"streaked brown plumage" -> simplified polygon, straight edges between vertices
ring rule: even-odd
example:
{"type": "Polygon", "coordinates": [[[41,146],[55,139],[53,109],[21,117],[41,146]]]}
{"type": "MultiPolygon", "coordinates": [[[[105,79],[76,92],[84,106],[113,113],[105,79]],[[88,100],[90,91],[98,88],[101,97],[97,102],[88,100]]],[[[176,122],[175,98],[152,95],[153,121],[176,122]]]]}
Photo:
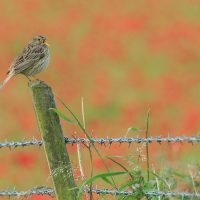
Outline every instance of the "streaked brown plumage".
{"type": "Polygon", "coordinates": [[[46,42],[46,37],[44,36],[39,35],[34,37],[33,38],[23,50],[15,59],[10,66],[9,70],[8,70],[6,79],[5,79],[0,87],[0,89],[14,76],[18,74],[22,74],[26,76],[27,78],[32,77],[44,70],[48,65],[50,57],[50,53],[49,50],[48,45],[46,42]]]}

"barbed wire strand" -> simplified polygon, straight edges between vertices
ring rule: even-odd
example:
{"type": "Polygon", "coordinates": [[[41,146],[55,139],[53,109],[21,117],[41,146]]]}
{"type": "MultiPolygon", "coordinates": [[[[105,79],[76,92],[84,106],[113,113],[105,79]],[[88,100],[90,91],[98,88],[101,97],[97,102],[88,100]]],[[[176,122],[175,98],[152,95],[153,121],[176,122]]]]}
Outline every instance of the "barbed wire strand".
{"type": "MultiPolygon", "coordinates": [[[[196,198],[200,199],[200,194],[196,193],[182,192],[172,192],[156,191],[146,191],[143,193],[147,196],[152,196],[156,197],[157,196],[162,196],[175,197],[189,197],[196,198]]],[[[105,195],[107,194],[116,196],[118,195],[131,196],[135,195],[135,193],[130,191],[111,190],[109,189],[101,189],[95,188],[97,189],[91,188],[93,189],[83,189],[83,192],[100,194],[105,195]]]]}
{"type": "MultiPolygon", "coordinates": [[[[186,142],[191,143],[200,142],[200,136],[196,137],[187,137],[185,136],[173,137],[167,136],[169,137],[156,137],[142,138],[136,137],[138,138],[122,138],[124,137],[118,138],[108,138],[110,137],[104,138],[89,138],[91,139],[85,138],[70,138],[64,137],[65,142],[66,144],[85,143],[92,143],[90,142],[101,144],[101,145],[106,144],[112,145],[114,143],[128,143],[129,145],[132,143],[146,143],[146,142],[150,143],[155,142],[160,143],[165,142],[169,143],[186,142]]],[[[1,142],[0,144],[0,148],[9,147],[7,148],[13,149],[17,147],[22,147],[33,146],[38,145],[36,146],[40,146],[44,143],[43,142],[42,140],[38,140],[34,138],[32,140],[26,141],[9,141],[1,142]]]]}
{"type": "MultiPolygon", "coordinates": [[[[50,188],[46,187],[35,187],[31,189],[30,190],[18,192],[15,190],[10,190],[0,191],[0,197],[7,197],[5,196],[12,197],[28,197],[32,195],[47,195],[54,196],[54,190],[50,188]]],[[[151,196],[158,197],[156,196],[167,197],[180,197],[185,198],[183,197],[191,198],[195,198],[200,199],[200,194],[196,193],[182,192],[173,192],[155,191],[146,191],[143,193],[147,196],[151,196]]],[[[135,193],[130,191],[111,190],[109,189],[99,189],[96,187],[97,188],[85,189],[81,190],[85,193],[95,193],[99,195],[110,195],[119,196],[117,195],[130,196],[135,195],[135,193]]]]}
{"type": "Polygon", "coordinates": [[[46,195],[53,196],[54,194],[54,190],[50,188],[46,187],[35,187],[29,190],[25,191],[23,191],[19,192],[14,189],[12,190],[8,190],[0,191],[0,197],[7,197],[5,196],[12,197],[28,197],[34,195],[46,195]]]}

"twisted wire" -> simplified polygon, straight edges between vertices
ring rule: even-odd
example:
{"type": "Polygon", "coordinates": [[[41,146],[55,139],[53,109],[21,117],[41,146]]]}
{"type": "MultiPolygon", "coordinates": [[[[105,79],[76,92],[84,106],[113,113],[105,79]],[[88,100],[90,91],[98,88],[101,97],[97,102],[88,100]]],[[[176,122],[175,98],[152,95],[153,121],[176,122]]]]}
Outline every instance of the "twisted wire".
{"type": "MultiPolygon", "coordinates": [[[[174,192],[156,191],[146,191],[143,193],[147,196],[151,196],[158,197],[158,196],[165,197],[163,196],[172,197],[182,197],[195,198],[200,199],[200,194],[196,193],[182,192],[174,192]]],[[[135,193],[131,191],[123,191],[117,190],[103,189],[93,188],[91,189],[83,189],[83,192],[90,193],[95,193],[101,195],[99,194],[106,195],[113,195],[115,196],[120,195],[127,196],[131,196],[135,195],[135,193]]]]}
{"type": "MultiPolygon", "coordinates": [[[[8,190],[0,191],[0,197],[7,197],[5,196],[12,197],[27,197],[33,195],[48,195],[53,196],[54,194],[54,190],[50,188],[46,187],[35,187],[31,189],[30,190],[18,192],[15,190],[8,190]]],[[[183,197],[192,198],[200,199],[200,194],[196,193],[183,192],[157,191],[146,191],[145,190],[144,195],[148,196],[159,197],[157,196],[166,197],[180,197],[185,198],[183,197]]],[[[95,188],[87,189],[87,188],[82,190],[82,192],[87,193],[95,193],[99,195],[111,195],[116,196],[120,195],[127,196],[131,196],[135,194],[134,192],[130,191],[111,190],[109,189],[98,189],[97,187],[95,188]]]]}
{"type": "MultiPolygon", "coordinates": [[[[112,145],[114,143],[129,143],[127,144],[136,143],[150,143],[155,142],[160,143],[164,142],[168,143],[187,142],[192,144],[195,143],[199,143],[200,141],[200,136],[194,137],[178,136],[180,137],[171,137],[167,136],[169,137],[156,137],[142,138],[136,137],[138,138],[127,138],[123,137],[119,138],[108,138],[110,137],[104,138],[89,138],[91,139],[85,138],[70,138],[64,137],[64,140],[66,144],[85,143],[91,143],[106,144],[112,145]]],[[[0,144],[0,148],[9,147],[7,148],[13,149],[17,147],[22,147],[33,146],[38,145],[36,146],[40,146],[44,143],[43,142],[42,140],[31,139],[33,140],[25,141],[9,141],[1,142],[0,144]]]]}
{"type": "Polygon", "coordinates": [[[12,190],[8,190],[0,191],[0,197],[7,197],[5,196],[12,197],[26,197],[34,195],[50,195],[50,196],[54,195],[54,190],[50,188],[46,187],[35,187],[31,189],[26,191],[21,191],[19,192],[14,189],[12,190]]]}

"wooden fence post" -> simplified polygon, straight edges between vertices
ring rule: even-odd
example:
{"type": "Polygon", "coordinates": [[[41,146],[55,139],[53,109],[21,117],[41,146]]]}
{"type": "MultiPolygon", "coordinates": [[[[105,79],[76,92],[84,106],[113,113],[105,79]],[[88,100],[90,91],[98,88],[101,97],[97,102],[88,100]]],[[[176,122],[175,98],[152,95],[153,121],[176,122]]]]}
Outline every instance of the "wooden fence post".
{"type": "Polygon", "coordinates": [[[75,186],[73,175],[69,158],[66,148],[60,123],[58,115],[53,111],[48,109],[52,108],[56,108],[53,94],[51,88],[43,82],[38,80],[30,81],[29,85],[32,95],[33,102],[36,115],[40,131],[42,136],[45,152],[47,158],[48,164],[50,170],[55,192],[57,200],[75,200],[77,196],[77,191],[73,189],[75,186]]]}

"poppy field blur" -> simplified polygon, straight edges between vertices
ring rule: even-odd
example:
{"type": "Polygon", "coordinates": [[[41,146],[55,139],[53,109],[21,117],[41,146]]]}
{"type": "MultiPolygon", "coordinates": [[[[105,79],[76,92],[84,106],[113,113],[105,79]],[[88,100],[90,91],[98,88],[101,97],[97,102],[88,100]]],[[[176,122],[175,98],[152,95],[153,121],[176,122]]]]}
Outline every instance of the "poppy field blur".
{"type": "MultiPolygon", "coordinates": [[[[126,1],[112,0],[81,1],[63,0],[56,1],[50,0],[28,0],[12,1],[0,0],[0,72],[1,82],[6,77],[6,73],[12,61],[34,35],[41,34],[47,36],[47,41],[50,45],[51,57],[49,68],[36,77],[50,85],[54,93],[58,96],[82,119],[81,105],[82,97],[84,101],[84,111],[87,131],[94,137],[123,137],[129,127],[135,127],[144,130],[147,111],[150,109],[149,136],[192,136],[198,134],[200,127],[200,2],[196,0],[164,0],[160,1],[154,0],[126,1]]],[[[28,86],[28,80],[22,74],[12,78],[0,92],[0,141],[6,141],[29,140],[33,138],[41,139],[32,103],[31,95],[28,86]]],[[[28,147],[11,150],[7,149],[0,149],[0,188],[15,188],[19,190],[25,190],[37,185],[51,185],[51,181],[45,155],[42,147],[28,147]]],[[[149,144],[150,163],[156,167],[167,165],[177,168],[181,166],[187,170],[187,164],[196,164],[199,157],[198,153],[200,149],[198,145],[176,143],[174,144],[149,144]]],[[[134,155],[137,145],[114,144],[106,147],[97,146],[103,155],[112,156],[123,156],[134,155]]],[[[84,136],[78,127],[61,120],[64,134],[69,137],[73,136],[80,137],[84,136]]],[[[78,168],[76,145],[67,147],[74,169],[78,168]]],[[[94,155],[93,162],[95,172],[103,171],[104,167],[100,159],[94,155]]],[[[81,146],[83,166],[87,166],[89,155],[81,146]]],[[[144,136],[144,131],[139,132],[129,132],[128,137],[144,136]]],[[[58,109],[64,113],[70,118],[70,115],[56,99],[58,109]]],[[[33,197],[29,199],[51,199],[47,197],[33,197]]],[[[111,170],[115,168],[114,163],[108,161],[111,170]]],[[[89,168],[85,167],[85,173],[89,176],[89,168]]]]}

